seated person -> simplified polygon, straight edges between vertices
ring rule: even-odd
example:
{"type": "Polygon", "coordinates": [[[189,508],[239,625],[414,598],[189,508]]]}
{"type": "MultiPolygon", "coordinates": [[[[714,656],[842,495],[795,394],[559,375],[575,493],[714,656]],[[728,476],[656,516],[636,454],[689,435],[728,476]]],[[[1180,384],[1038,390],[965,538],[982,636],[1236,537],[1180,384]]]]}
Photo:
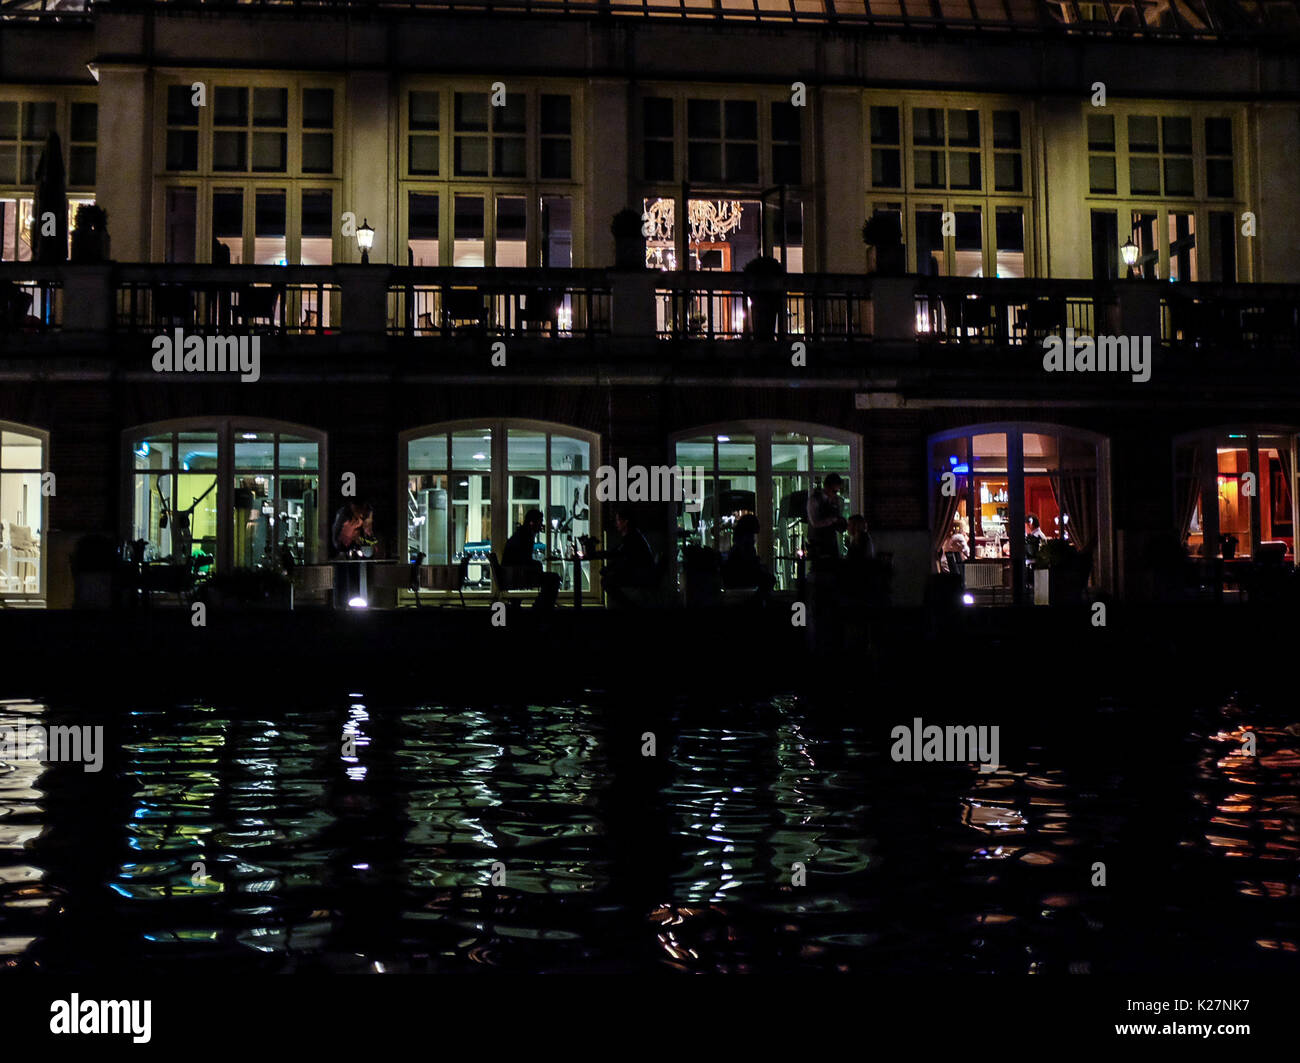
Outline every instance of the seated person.
{"type": "Polygon", "coordinates": [[[859,514],[854,514],[847,521],[847,532],[846,562],[861,562],[873,559],[875,555],[874,546],[869,533],[865,517],[859,514]]]}
{"type": "Polygon", "coordinates": [[[759,523],[755,515],[747,513],[740,517],[733,529],[733,543],[721,570],[723,586],[729,589],[757,588],[761,596],[770,593],[775,585],[775,578],[763,568],[757,552],[756,539],[759,529],[759,523]]]}
{"type": "MultiPolygon", "coordinates": [[[[618,546],[611,550],[597,550],[585,549],[584,556],[590,559],[604,559],[609,562],[601,571],[603,587],[612,599],[624,605],[634,604],[625,592],[630,589],[656,587],[660,578],[654,553],[647,540],[636,524],[634,515],[629,507],[622,506],[615,511],[615,524],[621,538],[618,546]]],[[[584,548],[591,541],[584,538],[584,548]]]]}
{"type": "Polygon", "coordinates": [[[533,557],[535,541],[544,524],[543,514],[538,509],[530,509],[524,516],[523,522],[507,542],[503,552],[502,569],[507,589],[540,588],[540,592],[534,603],[534,608],[550,609],[555,606],[560,586],[560,574],[546,571],[542,563],[533,557]]]}
{"type": "Polygon", "coordinates": [[[941,550],[941,571],[946,572],[950,571],[948,554],[957,554],[963,561],[970,558],[970,549],[962,522],[959,518],[953,522],[950,533],[943,543],[941,550]]]}
{"type": "Polygon", "coordinates": [[[1027,559],[1031,561],[1037,557],[1039,547],[1047,538],[1040,526],[1038,518],[1033,514],[1028,514],[1025,519],[1026,531],[1025,554],[1027,559]]]}

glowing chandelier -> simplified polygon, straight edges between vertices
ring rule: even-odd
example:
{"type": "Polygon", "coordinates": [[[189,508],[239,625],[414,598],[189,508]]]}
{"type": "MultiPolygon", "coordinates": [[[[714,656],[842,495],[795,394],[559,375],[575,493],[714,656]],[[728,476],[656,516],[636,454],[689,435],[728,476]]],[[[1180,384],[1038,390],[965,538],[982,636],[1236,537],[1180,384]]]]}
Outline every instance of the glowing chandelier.
{"type": "MultiPolygon", "coordinates": [[[[689,203],[690,242],[698,244],[725,241],[729,234],[740,227],[743,210],[742,203],[732,200],[707,200],[691,199],[689,203]]],[[[654,201],[647,210],[648,219],[653,228],[649,239],[667,242],[673,241],[675,222],[675,200],[667,198],[661,198],[654,201]]]]}

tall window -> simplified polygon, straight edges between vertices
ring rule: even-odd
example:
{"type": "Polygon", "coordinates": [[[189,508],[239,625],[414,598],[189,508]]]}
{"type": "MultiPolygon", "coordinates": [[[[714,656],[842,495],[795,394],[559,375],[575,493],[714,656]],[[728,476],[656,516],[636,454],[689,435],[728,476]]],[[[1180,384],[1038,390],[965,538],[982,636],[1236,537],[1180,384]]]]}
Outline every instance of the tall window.
{"type": "Polygon", "coordinates": [[[0,422],[0,598],[42,598],[45,591],[43,536],[45,526],[46,500],[42,490],[42,475],[47,470],[46,433],[23,426],[0,422]]]}
{"type": "Polygon", "coordinates": [[[724,556],[731,548],[734,525],[741,516],[753,513],[760,521],[759,550],[783,590],[793,587],[805,549],[808,492],[820,486],[829,473],[838,473],[842,478],[843,516],[862,510],[859,437],[820,426],[781,422],[746,422],[682,433],[673,442],[674,461],[680,468],[702,469],[706,488],[700,513],[691,513],[682,505],[677,522],[687,541],[714,549],[724,556]]]}
{"type": "Polygon", "coordinates": [[[1027,162],[1029,111],[1015,104],[964,98],[902,100],[877,95],[867,103],[868,168],[872,191],[867,213],[887,212],[897,216],[907,254],[907,269],[926,275],[1023,277],[1028,273],[1027,250],[1031,245],[1028,226],[1032,216],[1027,162]]]}
{"type": "MultiPolygon", "coordinates": [[[[535,559],[561,576],[563,589],[573,589],[574,566],[570,560],[570,541],[599,534],[597,514],[592,510],[594,468],[599,459],[599,437],[579,429],[545,423],[492,420],[438,425],[402,433],[408,555],[424,553],[426,565],[451,566],[470,560],[470,584],[485,588],[490,584],[489,550],[500,559],[507,539],[517,530],[528,510],[537,509],[543,514],[543,529],[534,546],[535,559]]],[[[591,571],[583,568],[584,589],[590,589],[591,571]]]]}
{"type": "Polygon", "coordinates": [[[320,491],[324,445],[324,434],[299,426],[223,418],[219,420],[173,422],[130,430],[125,434],[130,500],[125,529],[130,540],[146,540],[145,560],[189,566],[200,578],[219,568],[280,568],[289,558],[297,565],[319,563],[324,557],[325,514],[320,491]]]}
{"type": "Polygon", "coordinates": [[[166,122],[158,137],[163,166],[157,203],[160,253],[165,260],[179,262],[208,261],[265,264],[331,264],[337,225],[339,92],[335,86],[316,79],[289,79],[277,84],[225,84],[217,77],[206,82],[206,105],[197,107],[191,80],[159,86],[159,107],[165,107],[166,122]]]}
{"type": "Polygon", "coordinates": [[[1236,141],[1244,119],[1209,105],[1114,104],[1104,109],[1085,106],[1084,126],[1088,163],[1089,201],[1093,239],[1093,276],[1102,279],[1126,272],[1116,261],[1119,246],[1131,240],[1140,248],[1134,275],[1148,279],[1236,281],[1239,273],[1238,218],[1246,206],[1236,199],[1241,182],[1236,170],[1236,141]]]}
{"type": "Polygon", "coordinates": [[[1180,436],[1175,442],[1175,517],[1183,544],[1191,557],[1235,559],[1251,559],[1269,554],[1294,562],[1297,517],[1296,480],[1296,429],[1284,427],[1241,425],[1217,427],[1180,436]]]}
{"type": "Polygon", "coordinates": [[[1035,560],[1043,543],[1057,540],[1092,560],[1090,579],[1098,586],[1106,586],[1110,558],[1108,448],[1105,440],[1089,432],[1051,425],[1005,424],[967,427],[930,438],[931,500],[933,558],[936,569],[962,572],[965,588],[977,602],[1046,601],[1043,580],[1028,563],[1035,560]]]}
{"type": "Polygon", "coordinates": [[[513,84],[498,106],[486,82],[482,90],[470,91],[459,85],[421,80],[403,93],[402,219],[407,241],[407,265],[481,267],[570,266],[575,242],[574,221],[580,218],[577,147],[573,124],[581,99],[576,91],[513,84]]]}
{"type": "Polygon", "coordinates": [[[78,99],[81,89],[56,98],[42,97],[6,98],[0,91],[0,261],[30,261],[32,257],[32,228],[37,171],[49,132],[58,132],[63,146],[68,195],[68,227],[70,236],[78,204],[93,202],[97,146],[97,106],[92,100],[78,99]]]}

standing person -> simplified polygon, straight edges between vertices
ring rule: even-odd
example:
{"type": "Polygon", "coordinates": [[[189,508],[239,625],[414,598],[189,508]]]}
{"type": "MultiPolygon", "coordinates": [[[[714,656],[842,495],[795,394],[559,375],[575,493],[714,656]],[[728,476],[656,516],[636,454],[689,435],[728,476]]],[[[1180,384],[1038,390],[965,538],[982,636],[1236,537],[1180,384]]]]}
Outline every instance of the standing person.
{"type": "Polygon", "coordinates": [[[1047,537],[1042,530],[1037,516],[1033,514],[1028,514],[1025,519],[1026,531],[1026,558],[1031,561],[1036,558],[1040,547],[1047,537]]]}
{"type": "Polygon", "coordinates": [[[540,591],[533,608],[550,609],[555,606],[560,586],[560,577],[558,573],[545,571],[544,566],[533,557],[536,538],[543,528],[544,518],[540,510],[530,509],[525,514],[522,523],[506,543],[502,560],[503,572],[508,588],[522,588],[539,587],[540,591]]]}
{"type": "Polygon", "coordinates": [[[775,587],[775,577],[764,568],[758,555],[756,541],[760,527],[757,517],[751,513],[746,513],[737,520],[733,528],[731,548],[721,568],[723,586],[727,588],[757,588],[760,598],[766,597],[775,587]]]}
{"type": "Polygon", "coordinates": [[[808,497],[807,515],[810,528],[808,538],[808,552],[813,564],[814,577],[821,569],[829,567],[839,558],[839,533],[846,529],[847,523],[841,514],[842,501],[840,495],[843,479],[836,473],[831,473],[825,477],[822,488],[815,488],[808,497]]]}

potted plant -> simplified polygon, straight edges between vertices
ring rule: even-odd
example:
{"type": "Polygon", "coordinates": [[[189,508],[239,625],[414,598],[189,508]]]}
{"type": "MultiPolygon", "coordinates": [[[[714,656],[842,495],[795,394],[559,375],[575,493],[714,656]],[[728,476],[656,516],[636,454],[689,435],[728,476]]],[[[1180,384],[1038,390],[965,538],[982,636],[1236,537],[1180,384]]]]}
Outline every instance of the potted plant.
{"type": "Polygon", "coordinates": [[[1221,554],[1224,560],[1234,560],[1239,543],[1238,537],[1230,533],[1225,533],[1220,535],[1219,539],[1221,550],[1221,554]]]}
{"type": "Polygon", "coordinates": [[[1047,595],[1049,603],[1055,605],[1081,602],[1091,567],[1091,554],[1082,553],[1071,543],[1058,539],[1047,539],[1040,543],[1034,562],[1035,571],[1045,571],[1047,578],[1047,595]]]}
{"type": "Polygon", "coordinates": [[[107,261],[109,256],[109,239],[107,225],[107,212],[96,204],[82,204],[77,210],[71,240],[71,262],[83,264],[100,263],[107,261]]]}
{"type": "Polygon", "coordinates": [[[754,338],[767,341],[773,339],[785,304],[786,294],[785,282],[786,272],[784,265],[772,256],[760,255],[746,264],[743,272],[755,281],[750,290],[749,315],[754,338]]]}
{"type": "Polygon", "coordinates": [[[866,220],[862,228],[863,243],[875,250],[875,274],[883,276],[901,276],[905,271],[905,259],[900,220],[894,211],[878,211],[866,220]]]}
{"type": "Polygon", "coordinates": [[[611,232],[615,241],[615,268],[621,270],[643,270],[645,266],[645,244],[642,215],[630,208],[624,208],[614,215],[611,222],[611,232]]]}

